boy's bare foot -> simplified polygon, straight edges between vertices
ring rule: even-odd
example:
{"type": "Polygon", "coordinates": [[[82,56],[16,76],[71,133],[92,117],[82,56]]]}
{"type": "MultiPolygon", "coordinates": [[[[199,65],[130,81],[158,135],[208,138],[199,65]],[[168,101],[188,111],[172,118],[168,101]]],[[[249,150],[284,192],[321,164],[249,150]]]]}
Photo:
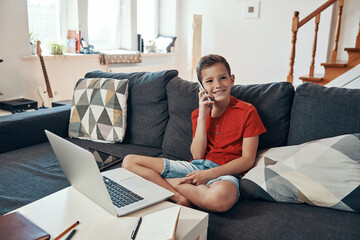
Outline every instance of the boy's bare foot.
{"type": "Polygon", "coordinates": [[[187,199],[182,195],[179,193],[176,194],[172,197],[169,199],[171,200],[177,204],[180,205],[188,207],[193,207],[193,204],[187,199]]]}
{"type": "MultiPolygon", "coordinates": [[[[193,207],[193,204],[186,198],[181,194],[180,193],[176,193],[172,198],[170,198],[172,201],[180,205],[189,207],[193,207]]],[[[165,180],[174,188],[176,189],[177,185],[178,186],[181,179],[179,178],[166,178],[165,180]]]]}

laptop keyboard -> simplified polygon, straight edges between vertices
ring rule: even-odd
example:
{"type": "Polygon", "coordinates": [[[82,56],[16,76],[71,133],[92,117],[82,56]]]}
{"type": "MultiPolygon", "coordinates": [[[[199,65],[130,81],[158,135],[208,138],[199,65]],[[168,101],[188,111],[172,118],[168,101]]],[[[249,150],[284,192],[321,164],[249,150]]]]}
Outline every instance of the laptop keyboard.
{"type": "Polygon", "coordinates": [[[106,186],[114,205],[118,207],[119,208],[126,206],[138,201],[143,200],[143,198],[117,183],[104,176],[103,177],[106,186]]]}

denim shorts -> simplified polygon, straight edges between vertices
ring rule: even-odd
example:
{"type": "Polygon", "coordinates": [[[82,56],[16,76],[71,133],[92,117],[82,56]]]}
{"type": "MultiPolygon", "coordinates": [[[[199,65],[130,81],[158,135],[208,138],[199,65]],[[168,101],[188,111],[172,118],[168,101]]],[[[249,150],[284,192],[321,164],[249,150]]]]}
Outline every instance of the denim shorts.
{"type": "MultiPolygon", "coordinates": [[[[194,160],[190,162],[184,161],[170,160],[166,158],[163,158],[164,165],[164,169],[161,175],[164,178],[180,178],[185,177],[188,173],[199,170],[205,170],[220,166],[220,165],[213,162],[209,160],[194,160]]],[[[223,180],[231,182],[237,187],[237,201],[239,200],[240,194],[239,185],[239,181],[243,175],[225,175],[209,181],[205,184],[208,186],[214,182],[217,181],[223,180]]]]}

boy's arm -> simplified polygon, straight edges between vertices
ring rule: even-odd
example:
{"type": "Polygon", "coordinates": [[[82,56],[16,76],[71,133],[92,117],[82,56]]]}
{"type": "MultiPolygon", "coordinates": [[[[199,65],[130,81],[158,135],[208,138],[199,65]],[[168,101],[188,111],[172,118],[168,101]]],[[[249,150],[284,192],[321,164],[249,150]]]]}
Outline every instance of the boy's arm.
{"type": "Polygon", "coordinates": [[[240,174],[252,168],[254,164],[256,156],[259,136],[253,136],[255,137],[244,138],[243,143],[242,156],[229,162],[226,164],[221,166],[206,170],[201,170],[190,173],[182,179],[181,183],[189,182],[196,185],[205,184],[210,180],[225,175],[229,175],[240,174]]]}
{"type": "Polygon", "coordinates": [[[210,101],[206,100],[207,98],[212,97],[212,95],[207,93],[206,90],[202,89],[198,94],[199,98],[199,114],[197,120],[197,124],[195,134],[193,138],[192,143],[190,147],[190,149],[193,159],[203,159],[206,152],[207,146],[206,120],[209,113],[212,107],[212,104],[214,104],[214,101],[210,101]]]}
{"type": "Polygon", "coordinates": [[[197,125],[195,134],[191,144],[190,149],[193,159],[203,159],[206,151],[207,145],[206,123],[206,117],[203,117],[199,116],[197,120],[197,125]]]}

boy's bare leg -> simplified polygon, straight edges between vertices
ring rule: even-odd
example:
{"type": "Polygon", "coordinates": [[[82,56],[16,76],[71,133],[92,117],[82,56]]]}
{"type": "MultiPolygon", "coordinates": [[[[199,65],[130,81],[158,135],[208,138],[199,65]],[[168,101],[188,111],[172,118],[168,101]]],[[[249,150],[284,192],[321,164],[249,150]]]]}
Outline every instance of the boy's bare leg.
{"type": "Polygon", "coordinates": [[[184,196],[191,202],[195,205],[201,208],[209,211],[218,212],[224,212],[228,210],[233,206],[236,201],[237,197],[237,187],[232,183],[228,181],[222,180],[214,182],[209,186],[203,185],[194,185],[189,183],[179,184],[181,178],[173,178],[171,179],[165,179],[169,184],[173,186],[176,190],[184,196]]]}
{"type": "Polygon", "coordinates": [[[174,193],[174,196],[169,199],[180,205],[187,206],[191,207],[191,202],[166,181],[162,178],[160,174],[161,174],[164,168],[163,159],[161,158],[149,157],[137,155],[128,155],[123,159],[122,167],[141,176],[150,181],[174,193]]]}

